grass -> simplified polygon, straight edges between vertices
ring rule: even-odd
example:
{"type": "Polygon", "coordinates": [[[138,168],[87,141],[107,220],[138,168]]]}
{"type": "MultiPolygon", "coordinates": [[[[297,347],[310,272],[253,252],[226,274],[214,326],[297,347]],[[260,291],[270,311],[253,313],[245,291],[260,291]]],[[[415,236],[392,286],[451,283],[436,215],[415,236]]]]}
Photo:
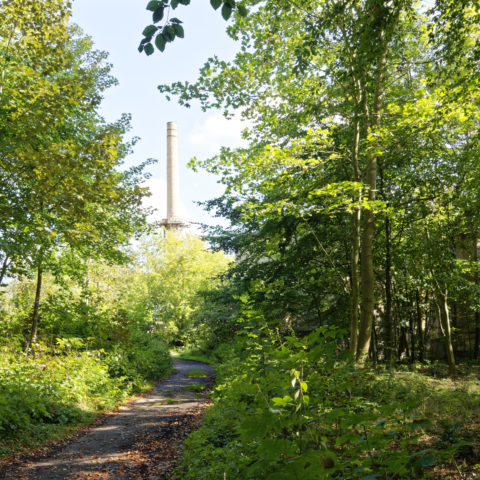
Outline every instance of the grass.
{"type": "Polygon", "coordinates": [[[407,402],[418,399],[417,416],[428,420],[428,424],[419,440],[424,449],[431,449],[444,452],[458,444],[463,444],[451,456],[445,457],[444,462],[440,462],[434,467],[430,479],[480,479],[480,474],[474,474],[473,471],[480,471],[480,375],[468,369],[459,369],[461,374],[454,380],[427,368],[419,372],[403,371],[375,373],[372,381],[366,389],[365,396],[373,398],[380,394],[389,402],[407,402]]]}
{"type": "Polygon", "coordinates": [[[183,387],[182,386],[182,390],[198,392],[203,392],[205,388],[205,385],[203,384],[194,384],[183,387]]]}

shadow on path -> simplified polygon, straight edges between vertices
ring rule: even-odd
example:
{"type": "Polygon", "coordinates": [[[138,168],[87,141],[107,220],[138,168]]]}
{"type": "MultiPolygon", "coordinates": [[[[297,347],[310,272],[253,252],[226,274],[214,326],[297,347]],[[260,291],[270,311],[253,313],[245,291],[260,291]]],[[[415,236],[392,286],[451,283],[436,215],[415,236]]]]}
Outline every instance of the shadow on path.
{"type": "Polygon", "coordinates": [[[179,359],[174,361],[175,372],[156,385],[151,394],[119,409],[118,413],[50,457],[38,460],[6,474],[5,479],[46,480],[115,479],[124,480],[139,479],[164,480],[175,464],[179,448],[186,435],[195,428],[196,424],[202,413],[205,401],[205,395],[188,390],[189,386],[196,384],[206,384],[212,379],[213,371],[211,365],[187,360],[179,359]],[[207,372],[207,377],[191,378],[184,376],[190,369],[199,369],[207,372]]]}

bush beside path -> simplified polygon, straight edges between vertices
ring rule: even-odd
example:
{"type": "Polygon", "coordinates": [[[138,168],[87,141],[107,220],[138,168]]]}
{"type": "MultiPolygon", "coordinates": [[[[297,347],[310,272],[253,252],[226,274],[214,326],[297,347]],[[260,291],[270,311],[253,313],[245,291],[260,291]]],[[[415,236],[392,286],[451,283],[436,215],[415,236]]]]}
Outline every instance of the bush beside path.
{"type": "Polygon", "coordinates": [[[105,421],[65,447],[44,458],[38,458],[27,464],[7,470],[4,478],[9,480],[18,479],[52,480],[109,479],[165,479],[174,467],[184,438],[195,428],[207,403],[202,387],[207,385],[213,378],[213,370],[210,365],[188,360],[179,359],[174,361],[175,372],[156,385],[152,392],[119,409],[117,414],[108,417],[105,421]],[[199,371],[205,372],[204,377],[199,371]]]}

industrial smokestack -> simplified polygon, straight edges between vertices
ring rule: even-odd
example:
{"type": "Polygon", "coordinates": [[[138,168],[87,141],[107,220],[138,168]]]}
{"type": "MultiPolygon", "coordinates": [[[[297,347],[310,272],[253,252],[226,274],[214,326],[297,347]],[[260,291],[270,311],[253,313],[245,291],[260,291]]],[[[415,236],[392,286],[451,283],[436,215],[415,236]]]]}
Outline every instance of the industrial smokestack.
{"type": "Polygon", "coordinates": [[[178,159],[178,147],[177,126],[176,122],[168,122],[167,125],[167,223],[171,220],[177,220],[180,218],[179,203],[179,182],[178,159]]]}

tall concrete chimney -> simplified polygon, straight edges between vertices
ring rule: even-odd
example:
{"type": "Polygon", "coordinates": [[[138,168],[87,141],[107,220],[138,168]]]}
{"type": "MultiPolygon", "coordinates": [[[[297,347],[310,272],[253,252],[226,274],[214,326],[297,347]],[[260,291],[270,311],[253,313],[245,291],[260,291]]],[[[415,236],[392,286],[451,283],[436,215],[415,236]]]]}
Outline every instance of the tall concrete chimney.
{"type": "Polygon", "coordinates": [[[177,126],[176,122],[168,122],[167,125],[167,221],[174,220],[179,220],[180,216],[179,205],[179,182],[178,159],[178,147],[177,126]]]}

